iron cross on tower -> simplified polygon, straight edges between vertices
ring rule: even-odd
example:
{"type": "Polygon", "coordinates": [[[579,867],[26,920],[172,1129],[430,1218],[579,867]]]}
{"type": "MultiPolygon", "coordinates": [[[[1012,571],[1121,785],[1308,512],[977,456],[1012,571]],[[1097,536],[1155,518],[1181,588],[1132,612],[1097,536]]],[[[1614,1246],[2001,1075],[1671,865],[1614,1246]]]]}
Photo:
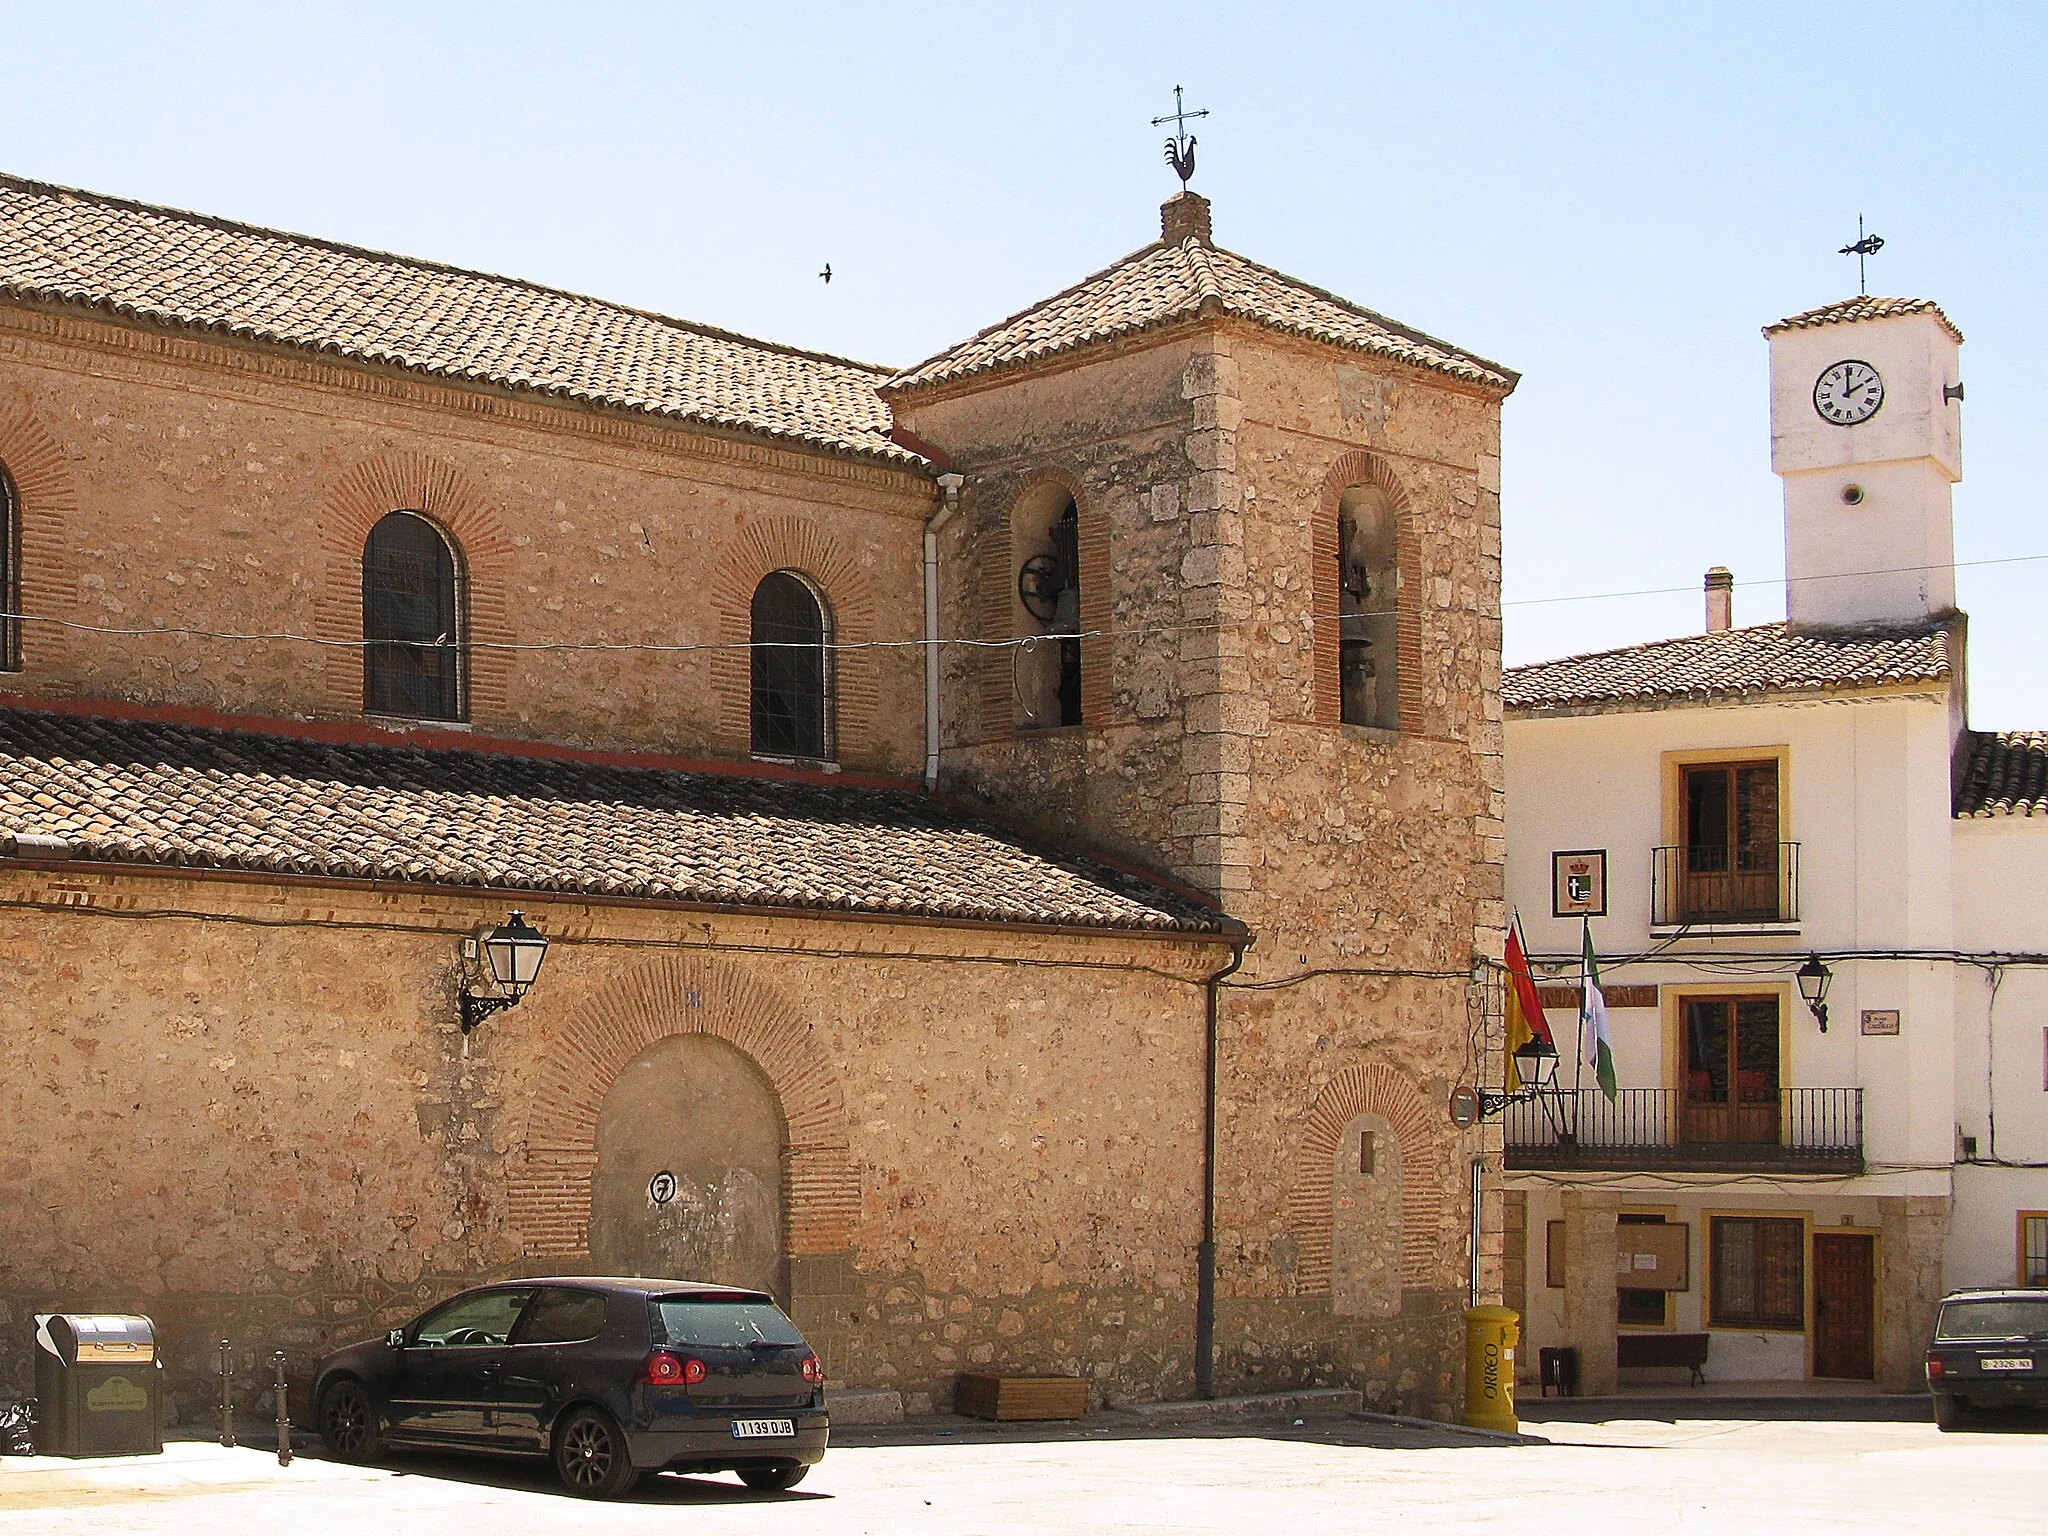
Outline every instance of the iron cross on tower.
{"type": "Polygon", "coordinates": [[[1865,266],[1868,256],[1876,254],[1882,249],[1885,243],[1882,237],[1865,233],[1863,216],[1859,215],[1859,237],[1857,241],[1840,249],[1839,254],[1854,254],[1858,256],[1859,270],[1859,289],[1862,296],[1869,296],[1865,266]]]}
{"type": "Polygon", "coordinates": [[[1196,139],[1185,130],[1187,121],[1209,116],[1207,108],[1190,112],[1183,108],[1183,87],[1175,85],[1176,111],[1172,114],[1156,117],[1151,120],[1154,127],[1172,122],[1175,126],[1176,133],[1165,142],[1165,158],[1185,188],[1194,171],[1196,139]]]}

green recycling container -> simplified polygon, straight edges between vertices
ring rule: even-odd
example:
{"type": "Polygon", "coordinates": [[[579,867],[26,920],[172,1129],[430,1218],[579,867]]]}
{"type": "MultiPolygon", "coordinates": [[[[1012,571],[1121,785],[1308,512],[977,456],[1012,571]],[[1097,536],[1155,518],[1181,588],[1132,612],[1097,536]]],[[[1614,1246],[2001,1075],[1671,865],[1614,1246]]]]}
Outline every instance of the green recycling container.
{"type": "Polygon", "coordinates": [[[162,1386],[153,1325],[148,1317],[124,1315],[47,1314],[35,1316],[35,1381],[39,1413],[36,1447],[41,1454],[80,1458],[162,1453],[162,1386]]]}

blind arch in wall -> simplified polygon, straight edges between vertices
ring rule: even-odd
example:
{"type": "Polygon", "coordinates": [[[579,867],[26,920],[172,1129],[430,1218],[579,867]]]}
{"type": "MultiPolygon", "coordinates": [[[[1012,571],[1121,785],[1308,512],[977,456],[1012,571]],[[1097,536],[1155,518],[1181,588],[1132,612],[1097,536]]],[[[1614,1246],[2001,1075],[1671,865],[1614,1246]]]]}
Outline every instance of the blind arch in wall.
{"type": "Polygon", "coordinates": [[[370,531],[363,554],[364,700],[367,713],[430,720],[463,720],[463,637],[459,564],[452,543],[431,521],[411,511],[395,511],[382,518],[370,531]]]}

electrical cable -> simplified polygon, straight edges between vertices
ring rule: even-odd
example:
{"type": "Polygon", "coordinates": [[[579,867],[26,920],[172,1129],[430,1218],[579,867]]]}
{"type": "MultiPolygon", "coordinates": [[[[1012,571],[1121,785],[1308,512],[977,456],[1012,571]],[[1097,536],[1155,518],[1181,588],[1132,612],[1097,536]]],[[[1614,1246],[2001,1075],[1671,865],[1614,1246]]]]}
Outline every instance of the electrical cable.
{"type": "MultiPolygon", "coordinates": [[[[454,648],[469,651],[569,653],[579,652],[669,654],[783,648],[844,652],[941,647],[998,650],[1035,644],[1049,637],[1042,635],[986,640],[963,637],[824,642],[739,640],[688,642],[546,642],[340,639],[286,631],[229,631],[182,625],[131,627],[96,625],[48,614],[0,613],[0,621],[47,625],[114,638],[173,636],[242,643],[287,643],[356,650],[377,646],[396,646],[411,650],[454,648]]],[[[1398,617],[1397,610],[1363,610],[1348,614],[1305,613],[1204,623],[1097,628],[1058,638],[1119,639],[1211,632],[1262,625],[1317,625],[1371,617],[1398,617]]],[[[1957,569],[2048,560],[2048,554],[1904,567],[1782,578],[1785,582],[1831,580],[1942,569],[1957,569]]],[[[1692,588],[1666,588],[1505,600],[1502,607],[1579,602],[1690,592],[1692,588]]],[[[1437,609],[1493,617],[1492,613],[1465,605],[1445,604],[1437,609]]],[[[1774,578],[1739,585],[1777,585],[1781,580],[1774,578]]]]}

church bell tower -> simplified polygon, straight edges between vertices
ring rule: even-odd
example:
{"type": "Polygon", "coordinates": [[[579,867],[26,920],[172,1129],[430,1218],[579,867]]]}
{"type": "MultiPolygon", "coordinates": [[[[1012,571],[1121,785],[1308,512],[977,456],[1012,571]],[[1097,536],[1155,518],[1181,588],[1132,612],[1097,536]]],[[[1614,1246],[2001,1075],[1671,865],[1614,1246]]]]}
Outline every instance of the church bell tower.
{"type": "Polygon", "coordinates": [[[1765,328],[1771,351],[1772,465],[1784,484],[1789,621],[1797,628],[1897,627],[1922,622],[1955,609],[1952,486],[1961,479],[1959,332],[1932,300],[1861,297],[1794,316],[1765,328]]]}

